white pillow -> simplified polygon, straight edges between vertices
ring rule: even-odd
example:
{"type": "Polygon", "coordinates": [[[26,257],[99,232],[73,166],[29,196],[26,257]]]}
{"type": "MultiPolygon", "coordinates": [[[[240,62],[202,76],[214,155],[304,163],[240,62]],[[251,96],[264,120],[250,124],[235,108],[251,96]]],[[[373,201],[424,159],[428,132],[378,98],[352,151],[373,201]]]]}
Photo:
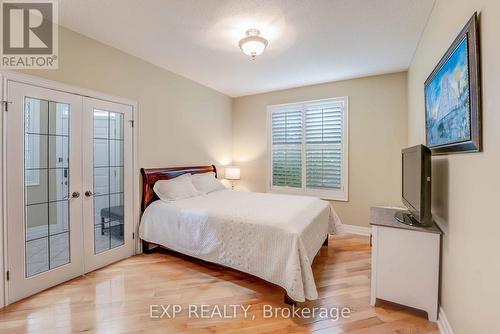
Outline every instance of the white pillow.
{"type": "Polygon", "coordinates": [[[227,189],[220,181],[216,179],[214,172],[204,173],[196,174],[192,175],[192,182],[195,188],[201,193],[206,194],[212,192],[227,189]]]}
{"type": "Polygon", "coordinates": [[[191,174],[188,173],[169,180],[160,180],[156,182],[153,188],[154,191],[161,200],[166,201],[173,201],[187,198],[192,197],[199,195],[199,193],[194,186],[192,182],[191,174]]]}

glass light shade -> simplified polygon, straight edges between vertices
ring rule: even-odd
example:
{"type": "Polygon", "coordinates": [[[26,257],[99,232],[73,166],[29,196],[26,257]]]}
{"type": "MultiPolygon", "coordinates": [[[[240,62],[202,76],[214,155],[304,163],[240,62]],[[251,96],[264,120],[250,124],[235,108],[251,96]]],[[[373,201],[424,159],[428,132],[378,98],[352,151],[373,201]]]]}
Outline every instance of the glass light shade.
{"type": "Polygon", "coordinates": [[[240,180],[240,168],[238,167],[233,166],[229,166],[225,168],[225,179],[232,180],[240,180]]]}
{"type": "Polygon", "coordinates": [[[242,43],[240,47],[244,54],[248,55],[253,57],[262,54],[265,48],[266,48],[266,44],[259,40],[247,40],[242,43]]]}
{"type": "Polygon", "coordinates": [[[246,33],[247,37],[243,38],[239,43],[239,46],[243,53],[252,57],[253,58],[263,53],[269,42],[264,38],[260,36],[260,31],[256,29],[249,29],[246,33]]]}

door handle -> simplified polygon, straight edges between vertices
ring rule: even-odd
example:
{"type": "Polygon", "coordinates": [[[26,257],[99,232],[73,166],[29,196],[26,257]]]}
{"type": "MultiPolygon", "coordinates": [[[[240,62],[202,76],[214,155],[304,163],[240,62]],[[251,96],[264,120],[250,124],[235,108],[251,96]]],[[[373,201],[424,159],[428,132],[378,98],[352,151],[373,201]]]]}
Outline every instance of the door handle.
{"type": "Polygon", "coordinates": [[[72,193],[71,198],[78,198],[80,195],[80,193],[76,191],[72,193]]]}
{"type": "Polygon", "coordinates": [[[92,191],[88,190],[85,192],[85,196],[88,197],[90,197],[94,195],[94,193],[92,191]]]}

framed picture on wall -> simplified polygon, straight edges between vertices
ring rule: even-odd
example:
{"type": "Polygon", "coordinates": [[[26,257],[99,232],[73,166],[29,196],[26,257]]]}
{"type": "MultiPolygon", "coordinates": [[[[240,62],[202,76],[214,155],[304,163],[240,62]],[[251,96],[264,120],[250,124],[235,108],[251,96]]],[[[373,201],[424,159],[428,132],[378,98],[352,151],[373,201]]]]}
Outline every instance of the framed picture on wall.
{"type": "Polygon", "coordinates": [[[442,154],[466,152],[478,152],[482,151],[480,80],[479,57],[478,24],[476,12],[463,29],[425,82],[425,106],[426,138],[427,145],[434,154],[442,154]]]}

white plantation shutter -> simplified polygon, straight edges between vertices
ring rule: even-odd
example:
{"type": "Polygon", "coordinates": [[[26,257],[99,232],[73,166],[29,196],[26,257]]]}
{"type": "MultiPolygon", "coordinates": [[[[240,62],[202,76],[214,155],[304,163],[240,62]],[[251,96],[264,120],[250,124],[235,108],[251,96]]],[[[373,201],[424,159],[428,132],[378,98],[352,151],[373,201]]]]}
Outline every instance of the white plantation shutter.
{"type": "Polygon", "coordinates": [[[300,188],[302,187],[302,160],[301,155],[302,153],[300,148],[274,148],[272,152],[273,166],[273,186],[300,188]]]}
{"type": "Polygon", "coordinates": [[[305,111],[306,121],[306,170],[307,178],[306,187],[313,189],[342,190],[342,152],[343,130],[343,101],[338,101],[325,104],[307,106],[305,111]]]}
{"type": "Polygon", "coordinates": [[[313,189],[328,189],[341,190],[342,185],[341,174],[341,150],[338,148],[313,148],[309,147],[306,151],[306,160],[307,180],[306,187],[313,189]]]}
{"type": "Polygon", "coordinates": [[[270,144],[271,190],[303,193],[331,199],[347,200],[347,97],[324,100],[298,103],[270,107],[270,144]]]}
{"type": "Polygon", "coordinates": [[[273,186],[298,188],[302,188],[302,130],[303,126],[302,119],[302,110],[281,110],[271,114],[272,132],[272,162],[273,186]]]}

